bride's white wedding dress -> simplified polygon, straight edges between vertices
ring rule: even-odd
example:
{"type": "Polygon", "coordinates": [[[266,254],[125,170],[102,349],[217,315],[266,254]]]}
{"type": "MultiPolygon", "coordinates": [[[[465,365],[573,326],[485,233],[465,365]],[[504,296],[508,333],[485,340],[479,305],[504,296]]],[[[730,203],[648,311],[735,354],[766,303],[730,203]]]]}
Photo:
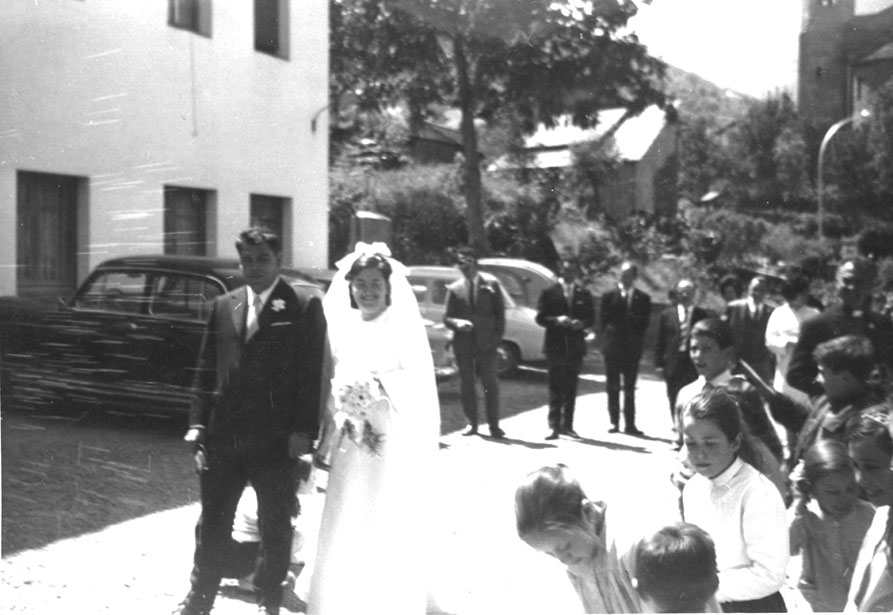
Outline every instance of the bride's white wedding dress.
{"type": "MultiPolygon", "coordinates": [[[[390,401],[384,420],[377,423],[386,438],[378,456],[338,431],[332,441],[330,471],[308,601],[308,614],[325,615],[384,613],[389,615],[424,614],[428,587],[428,539],[431,531],[430,498],[426,496],[439,439],[439,408],[430,352],[424,328],[415,305],[415,317],[390,308],[373,320],[363,321],[358,310],[341,311],[329,324],[335,383],[351,375],[374,373],[390,401]]],[[[328,410],[334,411],[331,398],[328,410]]]]}

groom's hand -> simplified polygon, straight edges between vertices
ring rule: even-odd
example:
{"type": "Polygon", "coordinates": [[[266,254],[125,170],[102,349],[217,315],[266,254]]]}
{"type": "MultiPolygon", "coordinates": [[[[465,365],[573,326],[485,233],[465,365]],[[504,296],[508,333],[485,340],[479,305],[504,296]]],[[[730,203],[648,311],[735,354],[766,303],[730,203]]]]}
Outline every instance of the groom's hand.
{"type": "Polygon", "coordinates": [[[296,459],[301,456],[312,452],[312,441],[307,435],[295,432],[289,435],[288,445],[289,453],[289,458],[296,459]]]}

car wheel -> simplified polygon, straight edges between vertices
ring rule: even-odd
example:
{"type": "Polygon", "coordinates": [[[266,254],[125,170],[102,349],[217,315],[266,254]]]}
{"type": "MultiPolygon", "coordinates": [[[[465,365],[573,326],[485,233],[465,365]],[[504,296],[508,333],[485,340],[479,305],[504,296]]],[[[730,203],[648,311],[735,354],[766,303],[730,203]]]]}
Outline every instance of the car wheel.
{"type": "Polygon", "coordinates": [[[497,347],[497,369],[500,377],[505,377],[513,375],[517,370],[520,360],[520,352],[516,345],[510,342],[504,341],[497,347]]]}

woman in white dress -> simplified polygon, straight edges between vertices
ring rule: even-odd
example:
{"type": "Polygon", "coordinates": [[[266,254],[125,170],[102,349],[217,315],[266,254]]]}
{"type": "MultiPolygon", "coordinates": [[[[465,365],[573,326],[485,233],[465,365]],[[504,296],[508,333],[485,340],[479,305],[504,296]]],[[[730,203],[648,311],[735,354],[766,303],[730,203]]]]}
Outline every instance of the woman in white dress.
{"type": "Polygon", "coordinates": [[[773,388],[806,406],[809,401],[805,393],[787,385],[786,375],[792,352],[799,336],[800,323],[820,313],[818,309],[806,305],[809,295],[809,280],[801,275],[793,275],[785,284],[782,291],[785,303],[774,310],[768,319],[765,337],[766,346],[775,355],[776,364],[773,388]]]}
{"type": "Polygon", "coordinates": [[[428,590],[427,542],[431,529],[430,499],[427,495],[439,439],[439,406],[430,349],[416,299],[406,278],[405,266],[392,259],[385,244],[358,244],[357,251],[337,263],[339,270],[323,302],[327,319],[334,372],[328,406],[332,427],[329,438],[330,470],[306,612],[315,615],[359,613],[424,614],[428,590]]]}

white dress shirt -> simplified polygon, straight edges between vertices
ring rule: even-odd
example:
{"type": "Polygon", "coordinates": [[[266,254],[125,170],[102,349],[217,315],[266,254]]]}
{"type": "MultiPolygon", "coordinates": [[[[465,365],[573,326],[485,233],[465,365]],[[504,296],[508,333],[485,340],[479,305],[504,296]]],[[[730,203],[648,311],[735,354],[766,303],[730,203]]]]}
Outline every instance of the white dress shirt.
{"type": "Polygon", "coordinates": [[[789,538],[785,508],[781,495],[771,481],[746,462],[737,457],[730,467],[712,480],[697,474],[690,479],[683,490],[684,520],[699,526],[709,534],[715,542],[719,577],[719,586],[716,597],[719,602],[751,600],[766,597],[779,590],[784,584],[789,557],[789,538]]]}

